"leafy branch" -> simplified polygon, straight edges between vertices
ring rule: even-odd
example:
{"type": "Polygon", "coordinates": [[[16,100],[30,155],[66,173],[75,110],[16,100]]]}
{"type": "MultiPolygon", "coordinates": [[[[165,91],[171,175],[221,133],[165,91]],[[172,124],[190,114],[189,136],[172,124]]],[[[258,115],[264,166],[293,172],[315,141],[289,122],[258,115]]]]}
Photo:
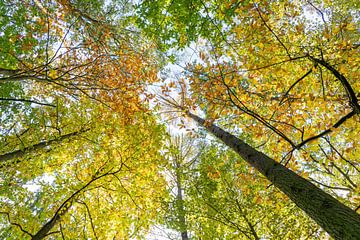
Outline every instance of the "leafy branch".
{"type": "Polygon", "coordinates": [[[46,235],[55,225],[61,218],[71,207],[73,202],[78,195],[82,192],[90,185],[94,182],[100,179],[110,175],[114,176],[122,170],[123,164],[121,164],[119,168],[113,172],[112,169],[105,173],[96,177],[94,177],[86,184],[82,187],[76,191],[64,201],[56,211],[52,218],[46,223],[42,226],[40,230],[34,235],[33,234],[32,240],[39,240],[43,239],[46,235]]]}

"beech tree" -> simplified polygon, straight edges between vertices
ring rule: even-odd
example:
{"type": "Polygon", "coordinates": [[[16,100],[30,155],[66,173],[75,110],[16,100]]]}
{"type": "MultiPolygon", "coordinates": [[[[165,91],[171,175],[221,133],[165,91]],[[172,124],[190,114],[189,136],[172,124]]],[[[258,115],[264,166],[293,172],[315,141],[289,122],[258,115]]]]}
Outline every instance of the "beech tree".
{"type": "Polygon", "coordinates": [[[359,9],[355,1],[233,1],[180,0],[166,1],[94,1],[90,0],[6,1],[0,2],[0,184],[0,236],[4,239],[83,239],[144,238],[156,227],[163,229],[167,226],[181,233],[183,239],[196,238],[326,238],[326,232],[335,239],[360,239],[359,195],[360,191],[359,134],[360,120],[358,61],[359,37],[358,25],[359,9]],[[203,152],[195,146],[190,161],[176,143],[165,144],[170,137],[164,125],[171,129],[169,121],[158,115],[175,117],[181,132],[184,128],[194,139],[193,146],[202,141],[203,152]],[[167,63],[183,70],[175,78],[169,75],[176,68],[167,63]],[[156,104],[154,91],[163,104],[156,104]],[[174,177],[173,183],[165,174],[170,172],[174,177]],[[197,130],[190,122],[200,125],[197,130]],[[205,138],[199,141],[197,133],[205,138]]]}
{"type": "MultiPolygon", "coordinates": [[[[359,166],[356,160],[359,151],[356,147],[359,143],[354,134],[358,133],[359,121],[358,84],[357,63],[353,60],[358,51],[356,26],[357,22],[356,7],[350,2],[325,2],[230,1],[222,2],[194,1],[190,2],[182,1],[163,2],[154,4],[146,1],[139,4],[138,10],[140,17],[136,20],[149,36],[155,38],[162,49],[183,48],[192,44],[193,54],[198,56],[194,60],[181,65],[184,71],[184,80],[169,82],[169,87],[178,84],[182,101],[178,103],[169,96],[165,101],[204,127],[237,152],[281,190],[331,235],[338,239],[356,239],[360,234],[351,227],[359,224],[359,215],[353,210],[358,210],[358,180],[359,166]],[[323,218],[326,214],[318,209],[331,209],[330,205],[339,207],[338,216],[328,216],[323,218]],[[337,200],[313,185],[310,181],[329,191],[354,209],[346,207],[337,200]],[[205,114],[205,120],[192,113],[197,110],[202,110],[205,114]],[[213,124],[225,125],[232,135],[213,124]],[[252,147],[239,139],[251,139],[252,147]],[[289,178],[280,179],[284,171],[289,178]],[[307,206],[306,201],[311,199],[315,201],[307,206]],[[297,183],[290,184],[292,176],[297,183]],[[342,217],[344,212],[349,213],[348,217],[342,217]],[[263,155],[256,148],[270,155],[263,155]],[[325,201],[333,204],[318,204],[325,201]],[[326,227],[331,221],[334,225],[326,227]],[[341,194],[342,190],[346,191],[346,195],[341,194]]],[[[328,214],[335,214],[336,210],[330,210],[328,214]]],[[[167,94],[167,89],[162,93],[167,94]]]]}
{"type": "Polygon", "coordinates": [[[182,239],[199,239],[217,238],[226,239],[258,239],[262,238],[277,239],[287,239],[323,237],[324,235],[313,221],[304,214],[289,200],[283,198],[281,192],[275,188],[269,188],[265,191],[268,185],[268,181],[246,164],[232,151],[223,146],[221,142],[214,139],[210,143],[203,138],[195,138],[187,136],[178,136],[173,138],[166,155],[169,160],[168,169],[170,197],[166,207],[166,222],[168,227],[177,231],[182,239]],[[296,231],[290,230],[296,227],[296,231]]]}
{"type": "Polygon", "coordinates": [[[164,135],[162,126],[156,123],[156,117],[148,112],[147,102],[151,97],[144,94],[145,82],[156,81],[156,66],[151,66],[146,53],[147,46],[142,44],[141,49],[135,48],[136,40],[130,42],[127,34],[119,34],[112,27],[117,16],[117,27],[121,26],[117,7],[107,6],[115,13],[110,16],[102,2],[95,1],[81,2],[59,1],[20,1],[16,3],[3,1],[0,5],[2,15],[1,40],[4,45],[0,48],[1,126],[1,164],[0,235],[2,239],[62,239],[66,238],[123,239],[145,236],[153,223],[161,213],[159,209],[160,199],[166,197],[164,178],[156,171],[161,171],[162,157],[159,153],[164,135]]]}
{"type": "Polygon", "coordinates": [[[1,218],[1,239],[38,239],[51,238],[60,239],[65,236],[73,239],[90,237],[96,239],[140,237],[146,235],[150,225],[161,215],[159,209],[160,203],[158,199],[166,197],[164,178],[155,171],[161,170],[164,161],[159,152],[163,135],[161,126],[156,126],[155,120],[149,116],[137,116],[138,125],[123,126],[119,120],[120,116],[112,114],[104,119],[105,115],[101,113],[103,121],[96,120],[96,126],[83,133],[74,135],[67,139],[62,139],[55,143],[50,143],[51,149],[47,148],[41,151],[36,147],[26,150],[22,156],[17,155],[13,156],[16,160],[2,168],[1,177],[2,181],[1,218]]]}
{"type": "Polygon", "coordinates": [[[212,124],[207,127],[205,121],[192,113],[188,112],[187,115],[206,128],[217,137],[221,139],[224,143],[236,151],[241,157],[265,176],[277,187],[283,192],[298,206],[303,210],[321,226],[326,231],[332,236],[337,239],[352,238],[358,238],[359,234],[358,228],[353,229],[360,224],[360,216],[354,211],[341,203],[308,181],[267,156],[259,152],[244,142],[234,136],[212,124]]]}

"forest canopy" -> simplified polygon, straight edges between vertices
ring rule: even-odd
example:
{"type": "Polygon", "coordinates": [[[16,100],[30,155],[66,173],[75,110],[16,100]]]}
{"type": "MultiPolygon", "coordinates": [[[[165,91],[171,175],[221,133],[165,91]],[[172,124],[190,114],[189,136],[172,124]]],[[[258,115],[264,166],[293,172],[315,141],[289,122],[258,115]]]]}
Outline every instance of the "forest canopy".
{"type": "Polygon", "coordinates": [[[359,2],[351,0],[322,1],[190,0],[125,1],[77,0],[2,0],[0,7],[0,239],[299,239],[360,239],[360,155],[359,2]]]}

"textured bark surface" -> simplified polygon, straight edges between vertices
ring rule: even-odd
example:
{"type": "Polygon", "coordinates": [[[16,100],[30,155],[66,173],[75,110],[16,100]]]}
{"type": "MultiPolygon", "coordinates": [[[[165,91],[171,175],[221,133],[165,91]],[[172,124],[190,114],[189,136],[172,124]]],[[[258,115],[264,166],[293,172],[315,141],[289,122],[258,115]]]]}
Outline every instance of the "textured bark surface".
{"type": "Polygon", "coordinates": [[[32,240],[40,240],[45,238],[50,231],[60,219],[60,216],[58,215],[50,221],[45,224],[32,238],[32,240]]]}
{"type": "Polygon", "coordinates": [[[356,239],[360,239],[360,215],[331,196],[313,184],[282,165],[266,155],[260,152],[233,135],[212,124],[205,124],[205,120],[187,111],[187,115],[205,128],[221,140],[228,146],[234,150],[247,162],[255,168],[269,180],[279,189],[285,194],[299,207],[304,211],[328,233],[334,238],[339,240],[356,239]]]}

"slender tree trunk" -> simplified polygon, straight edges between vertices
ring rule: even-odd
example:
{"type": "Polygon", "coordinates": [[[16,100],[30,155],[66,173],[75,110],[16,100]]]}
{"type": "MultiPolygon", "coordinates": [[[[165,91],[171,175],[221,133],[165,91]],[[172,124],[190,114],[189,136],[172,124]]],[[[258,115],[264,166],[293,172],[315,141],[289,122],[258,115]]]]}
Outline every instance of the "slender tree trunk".
{"type": "Polygon", "coordinates": [[[43,149],[48,146],[49,146],[54,143],[58,143],[65,140],[78,135],[87,131],[91,129],[82,129],[84,130],[77,131],[63,135],[57,138],[51,140],[40,142],[36,144],[23,148],[25,149],[17,150],[1,155],[0,156],[0,163],[12,160],[13,159],[22,157],[26,154],[30,152],[36,152],[39,150],[43,149]]]}
{"type": "Polygon", "coordinates": [[[187,227],[185,218],[184,199],[183,201],[182,188],[180,172],[178,171],[181,171],[180,166],[177,162],[176,164],[176,178],[177,194],[176,198],[179,211],[178,212],[179,215],[178,215],[180,223],[180,227],[181,235],[182,240],[189,240],[188,234],[187,231],[187,227]]]}
{"type": "Polygon", "coordinates": [[[108,172],[96,177],[94,175],[93,177],[88,183],[76,191],[62,203],[55,213],[53,217],[41,227],[41,229],[34,235],[33,235],[31,240],[41,240],[48,236],[53,227],[57,224],[66,213],[71,208],[73,200],[75,200],[78,195],[82,192],[91,184],[99,179],[100,179],[106,176],[118,174],[122,169],[123,165],[122,163],[120,167],[118,170],[112,172],[108,172]]]}
{"type": "Polygon", "coordinates": [[[255,168],[291,199],[294,203],[304,211],[328,233],[334,238],[341,240],[360,239],[360,215],[317,187],[313,184],[282,165],[266,155],[258,151],[235,136],[212,124],[206,124],[205,120],[187,111],[187,115],[214,135],[235,151],[248,163],[255,168]]]}

